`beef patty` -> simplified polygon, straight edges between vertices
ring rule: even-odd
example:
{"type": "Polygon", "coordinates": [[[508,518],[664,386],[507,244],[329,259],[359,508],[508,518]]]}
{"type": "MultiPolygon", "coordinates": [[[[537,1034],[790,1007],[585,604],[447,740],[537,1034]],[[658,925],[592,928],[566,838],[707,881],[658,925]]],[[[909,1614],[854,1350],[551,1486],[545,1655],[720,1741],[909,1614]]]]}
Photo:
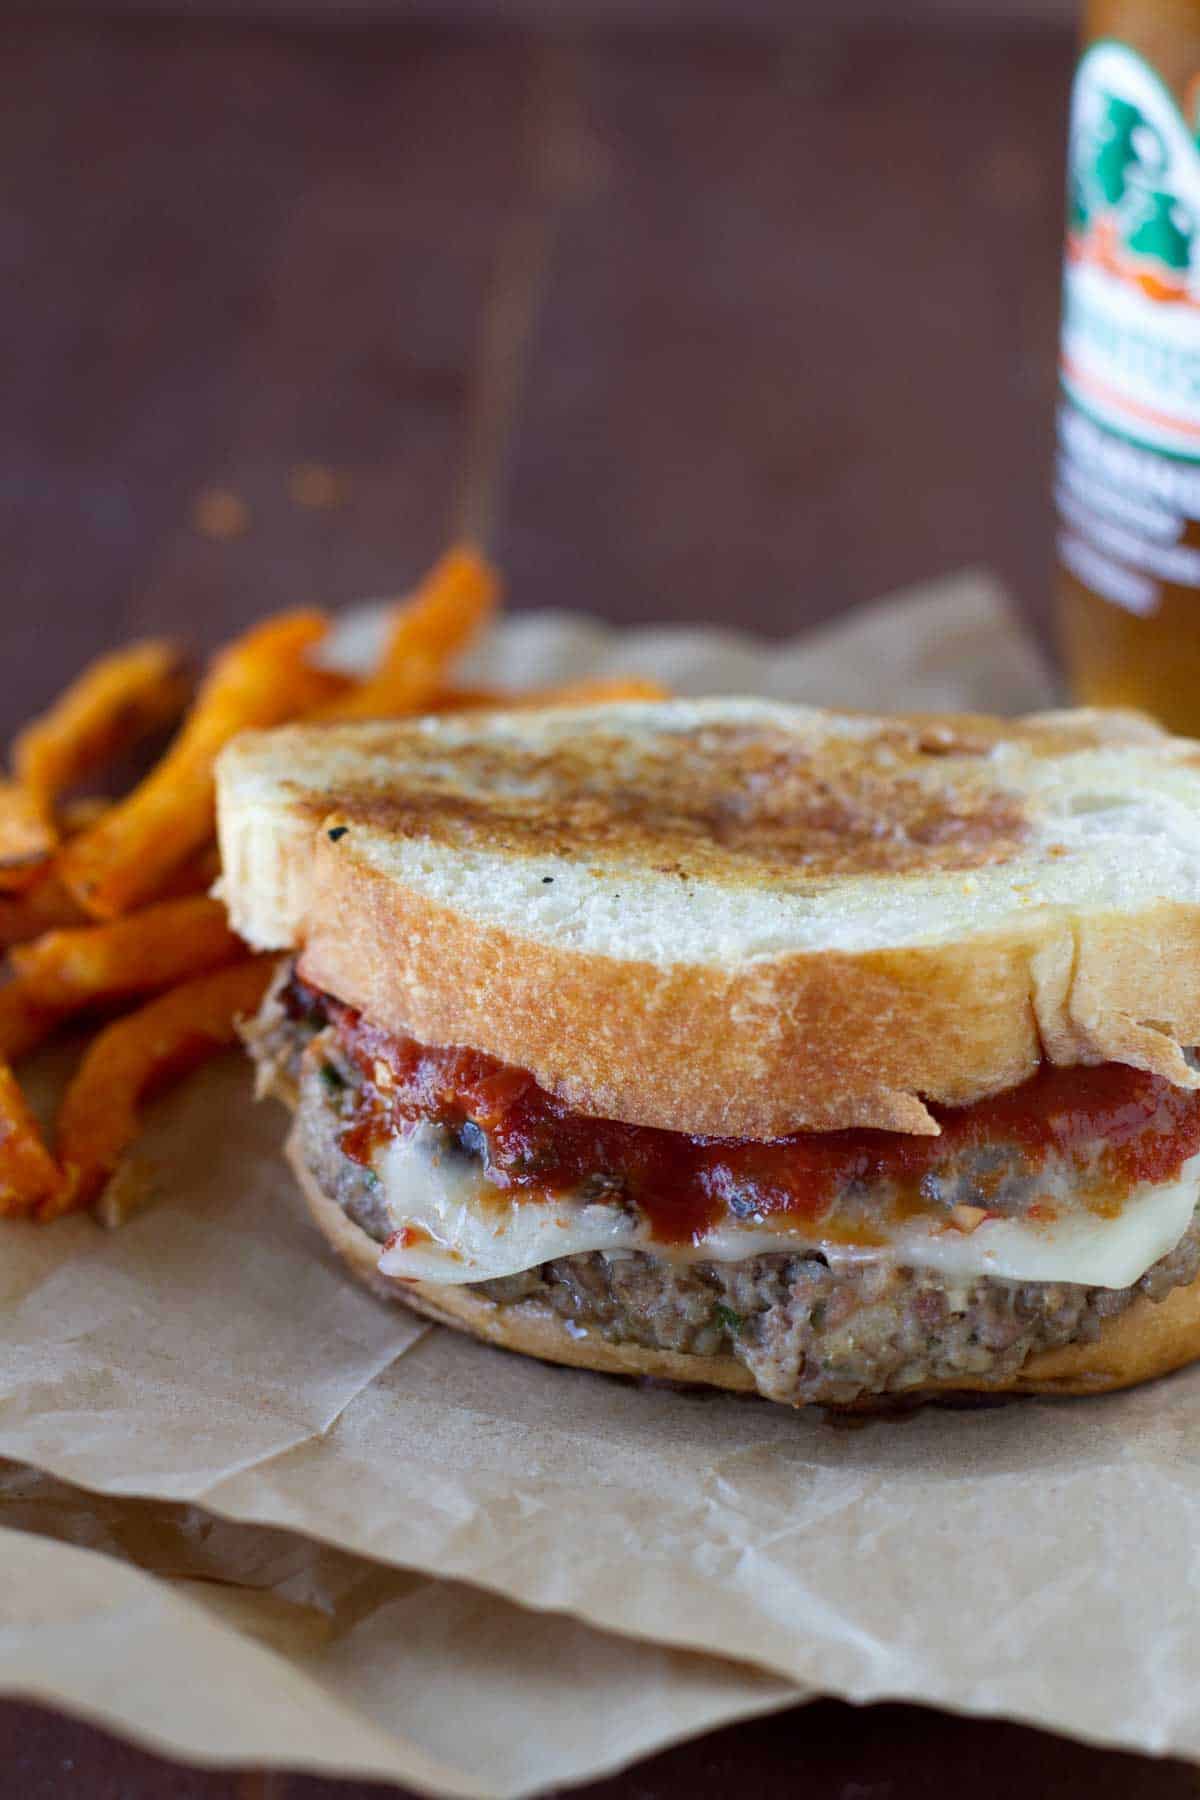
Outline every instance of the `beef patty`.
{"type": "MultiPolygon", "coordinates": [[[[593,1333],[610,1341],[704,1356],[733,1354],[749,1369],[761,1394],[778,1402],[845,1404],[869,1395],[898,1394],[937,1382],[1008,1382],[1036,1351],[1095,1341],[1104,1320],[1123,1312],[1141,1295],[1156,1301],[1200,1272],[1200,1219],[1197,1215],[1176,1247],[1128,1288],[1116,1290],[1062,1282],[1018,1282],[991,1277],[957,1280],[883,1259],[830,1263],[818,1252],[765,1254],[737,1262],[677,1262],[639,1251],[595,1252],[558,1258],[515,1276],[478,1283],[470,1290],[500,1306],[538,1305],[559,1314],[573,1334],[593,1333]]],[[[376,1176],[342,1148],[348,1122],[355,1118],[362,1072],[328,1023],[320,996],[275,989],[247,1037],[268,1085],[285,1088],[296,1101],[301,1152],[321,1191],[381,1246],[393,1231],[376,1176]]],[[[1007,1194],[1009,1211],[1023,1211],[1024,1191],[998,1148],[1004,1179],[993,1155],[988,1172],[988,1204],[1007,1194]]],[[[447,1138],[458,1155],[487,1155],[483,1143],[447,1138]]],[[[971,1199],[967,1175],[953,1193],[971,1199]]]]}

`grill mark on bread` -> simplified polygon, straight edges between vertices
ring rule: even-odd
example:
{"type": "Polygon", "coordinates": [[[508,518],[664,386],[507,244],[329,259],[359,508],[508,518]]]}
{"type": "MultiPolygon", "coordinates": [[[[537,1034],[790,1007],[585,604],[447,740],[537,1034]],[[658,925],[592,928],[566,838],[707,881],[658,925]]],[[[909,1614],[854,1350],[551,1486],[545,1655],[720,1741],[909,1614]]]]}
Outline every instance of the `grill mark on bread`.
{"type": "MultiPolygon", "coordinates": [[[[467,1042],[522,1067],[575,1107],[659,1128],[749,1136],[856,1127],[931,1133],[930,1103],[963,1105],[1025,1079],[1043,1056],[1057,1063],[1122,1060],[1191,1085],[1180,1047],[1200,1040],[1200,782],[1179,760],[1195,748],[1126,713],[1082,712],[1006,721],[957,716],[889,719],[734,698],[339,726],[298,726],[243,736],[223,753],[217,777],[226,892],[236,926],[255,947],[302,949],[311,978],[390,1026],[436,1042],[467,1042]],[[1031,829],[1016,858],[966,872],[819,880],[794,870],[770,880],[748,857],[729,881],[671,878],[593,852],[541,862],[515,848],[456,847],[356,825],[334,811],[347,792],[427,791],[441,752],[468,743],[517,743],[540,752],[599,733],[638,743],[692,735],[713,724],[788,735],[817,753],[828,741],[871,742],[890,729],[924,736],[919,771],[964,770],[1023,797],[1031,829]],[[317,825],[350,827],[333,843],[317,825]]],[[[687,878],[695,874],[674,844],[671,853],[687,878]]]]}
{"type": "Polygon", "coordinates": [[[967,871],[1010,859],[1030,837],[1030,823],[1020,797],[1003,786],[990,754],[997,735],[975,720],[963,731],[916,722],[890,725],[867,736],[832,737],[811,746],[780,730],[713,724],[685,732],[625,735],[594,730],[585,738],[536,748],[512,740],[460,742],[414,738],[402,785],[385,790],[360,781],[324,797],[324,814],[344,824],[453,846],[503,850],[527,858],[549,855],[641,867],[682,879],[739,881],[752,869],[755,882],[804,885],[845,876],[967,871]]]}

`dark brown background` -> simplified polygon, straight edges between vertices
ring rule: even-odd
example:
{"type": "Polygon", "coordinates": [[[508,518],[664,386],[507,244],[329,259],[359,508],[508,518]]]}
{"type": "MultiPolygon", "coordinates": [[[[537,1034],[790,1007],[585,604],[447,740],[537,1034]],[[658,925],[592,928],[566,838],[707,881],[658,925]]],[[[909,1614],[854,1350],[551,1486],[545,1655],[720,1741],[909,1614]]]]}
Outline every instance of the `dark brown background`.
{"type": "Polygon", "coordinates": [[[899,584],[977,560],[996,565],[1031,613],[1044,609],[1047,581],[1047,463],[1068,28],[871,25],[852,7],[848,25],[603,28],[565,35],[465,26],[232,24],[206,19],[12,17],[1,28],[0,257],[5,373],[0,456],[0,726],[9,727],[92,651],[134,631],[179,627],[206,644],[264,608],[385,593],[407,583],[458,525],[487,523],[516,605],[570,604],[617,618],[718,618],[783,633],[899,584]],[[217,485],[249,508],[249,530],[229,543],[207,539],[191,523],[196,495],[217,485]],[[306,510],[289,499],[288,471],[306,460],[334,467],[348,483],[344,505],[306,510]]]}
{"type": "MultiPolygon", "coordinates": [[[[572,605],[619,619],[708,619],[783,634],[898,585],[976,561],[996,567],[1039,627],[1048,620],[1048,461],[1064,103],[1072,51],[1070,5],[931,0],[903,10],[885,5],[573,4],[456,0],[420,14],[387,4],[173,6],[6,9],[0,75],[0,306],[5,369],[0,447],[0,725],[9,728],[95,650],[139,630],[180,631],[201,647],[272,606],[345,602],[402,588],[457,528],[485,529],[518,605],[572,605]],[[197,496],[216,487],[245,504],[247,529],[224,541],[195,528],[197,496]],[[296,504],[290,474],[307,461],[336,470],[344,495],[332,508],[296,504]]],[[[958,1722],[910,1709],[821,1706],[689,1745],[591,1793],[606,1800],[806,1793],[813,1800],[904,1800],[960,1793],[1171,1797],[1197,1791],[1191,1771],[1077,1748],[1017,1727],[958,1722]]],[[[284,1777],[194,1775],[28,1707],[0,1707],[0,1795],[346,1797],[366,1790],[284,1777]]]]}

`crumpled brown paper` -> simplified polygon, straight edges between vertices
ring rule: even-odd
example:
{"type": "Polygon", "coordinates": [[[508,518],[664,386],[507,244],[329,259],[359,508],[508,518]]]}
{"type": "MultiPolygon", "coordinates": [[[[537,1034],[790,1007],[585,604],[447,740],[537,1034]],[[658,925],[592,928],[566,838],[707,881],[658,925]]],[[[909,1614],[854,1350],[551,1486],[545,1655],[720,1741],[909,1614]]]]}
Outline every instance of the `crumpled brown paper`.
{"type": "MultiPolygon", "coordinates": [[[[6,1226],[0,1317],[0,1453],[108,1497],[53,1505],[22,1471],[0,1486],[0,1525],[46,1530],[68,1513],[70,1547],[0,1529],[0,1685],[56,1699],[188,1756],[389,1772],[431,1792],[502,1795],[580,1779],[679,1735],[810,1692],[918,1699],[958,1710],[1007,1714],[1098,1741],[1200,1756],[1200,1614],[1189,1546],[1200,1518],[1200,1371],[1106,1401],[1017,1403],[848,1427],[743,1398],[638,1386],[507,1357],[374,1302],[329,1259],[294,1199],[277,1148],[284,1121],[276,1108],[250,1106],[248,1071],[232,1058],[162,1104],[140,1153],[163,1187],[164,1202],[111,1236],[78,1219],[49,1230],[6,1226]],[[205,1508],[205,1514],[117,1501],[133,1494],[205,1508]]],[[[617,634],[565,617],[518,618],[480,661],[489,680],[551,680],[586,668],[660,673],[683,691],[735,686],[842,703],[1014,709],[1051,701],[1046,674],[987,582],[972,578],[864,615],[791,651],[697,631],[617,634]]]]}
{"type": "Polygon", "coordinates": [[[194,1508],[92,1495],[16,1465],[0,1465],[0,1689],[62,1706],[179,1758],[232,1765],[278,1765],[396,1779],[420,1791],[484,1799],[567,1785],[620,1766],[681,1737],[789,1703],[794,1691],[779,1679],[709,1657],[614,1638],[567,1618],[533,1613],[467,1586],[382,1566],[282,1531],[229,1523],[194,1508]]]}

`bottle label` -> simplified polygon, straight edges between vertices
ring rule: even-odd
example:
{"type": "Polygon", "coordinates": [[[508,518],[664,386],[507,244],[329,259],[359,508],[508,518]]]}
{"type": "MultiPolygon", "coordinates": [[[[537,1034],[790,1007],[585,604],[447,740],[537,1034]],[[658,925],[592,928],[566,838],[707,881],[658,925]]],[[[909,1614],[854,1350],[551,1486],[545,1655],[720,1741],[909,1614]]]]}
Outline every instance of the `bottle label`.
{"type": "Polygon", "coordinates": [[[1063,527],[1059,555],[1084,584],[1135,612],[1151,613],[1158,603],[1160,584],[1200,587],[1200,549],[1180,540],[1200,512],[1200,429],[1200,80],[1190,85],[1182,110],[1154,70],[1128,46],[1109,40],[1094,43],[1081,58],[1073,87],[1068,164],[1068,222],[1061,336],[1061,382],[1065,398],[1059,423],[1058,508],[1063,527]]]}

